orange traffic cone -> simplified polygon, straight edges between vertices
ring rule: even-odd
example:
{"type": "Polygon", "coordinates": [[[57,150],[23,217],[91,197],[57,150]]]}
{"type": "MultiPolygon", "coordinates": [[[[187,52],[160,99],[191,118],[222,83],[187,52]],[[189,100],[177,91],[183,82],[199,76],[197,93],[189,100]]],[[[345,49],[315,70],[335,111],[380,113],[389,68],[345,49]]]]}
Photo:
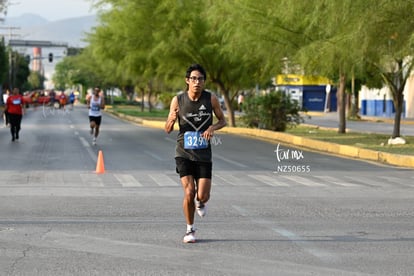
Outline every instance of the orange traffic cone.
{"type": "Polygon", "coordinates": [[[101,150],[100,150],[98,154],[98,156],[96,168],[96,173],[100,174],[101,173],[105,173],[104,162],[103,154],[101,150]]]}

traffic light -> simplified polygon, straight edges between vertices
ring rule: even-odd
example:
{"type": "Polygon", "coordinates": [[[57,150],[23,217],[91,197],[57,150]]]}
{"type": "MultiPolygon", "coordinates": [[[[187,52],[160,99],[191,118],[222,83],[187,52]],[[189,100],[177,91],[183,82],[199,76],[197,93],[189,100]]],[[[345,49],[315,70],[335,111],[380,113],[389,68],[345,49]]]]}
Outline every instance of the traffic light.
{"type": "Polygon", "coordinates": [[[49,57],[48,58],[50,63],[53,62],[53,53],[49,53],[49,57]]]}

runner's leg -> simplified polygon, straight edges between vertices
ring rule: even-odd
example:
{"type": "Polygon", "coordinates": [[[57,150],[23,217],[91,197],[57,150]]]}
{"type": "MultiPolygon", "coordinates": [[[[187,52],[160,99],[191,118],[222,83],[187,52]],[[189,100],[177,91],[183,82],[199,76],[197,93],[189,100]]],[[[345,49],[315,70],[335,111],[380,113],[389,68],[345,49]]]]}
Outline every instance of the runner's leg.
{"type": "Polygon", "coordinates": [[[196,192],[195,187],[194,179],[193,176],[189,175],[190,176],[184,176],[180,178],[184,193],[183,204],[183,212],[188,226],[189,225],[193,225],[194,223],[194,217],[195,205],[194,200],[196,192]]]}

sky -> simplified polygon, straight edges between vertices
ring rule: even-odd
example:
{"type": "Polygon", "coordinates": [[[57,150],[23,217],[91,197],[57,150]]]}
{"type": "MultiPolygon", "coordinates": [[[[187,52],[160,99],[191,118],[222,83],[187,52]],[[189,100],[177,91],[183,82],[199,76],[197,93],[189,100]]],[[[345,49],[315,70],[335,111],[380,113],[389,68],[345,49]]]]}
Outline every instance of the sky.
{"type": "Polygon", "coordinates": [[[27,13],[37,14],[41,16],[50,21],[58,20],[75,17],[90,15],[96,13],[91,7],[92,5],[90,0],[9,0],[10,4],[7,11],[7,17],[15,17],[27,13]]]}

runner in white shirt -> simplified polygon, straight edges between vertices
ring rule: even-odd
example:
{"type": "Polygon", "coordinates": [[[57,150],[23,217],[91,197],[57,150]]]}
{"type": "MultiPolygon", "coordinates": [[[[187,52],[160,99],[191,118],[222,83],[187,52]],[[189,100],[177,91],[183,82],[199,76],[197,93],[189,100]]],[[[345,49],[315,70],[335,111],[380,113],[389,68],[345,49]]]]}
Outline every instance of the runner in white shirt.
{"type": "MultiPolygon", "coordinates": [[[[6,105],[8,97],[9,97],[10,93],[9,89],[8,89],[4,92],[3,97],[3,102],[4,106],[6,105]]],[[[3,117],[4,122],[4,126],[7,127],[9,126],[9,120],[7,112],[4,112],[3,117]]]]}
{"type": "Polygon", "coordinates": [[[101,90],[99,89],[101,88],[96,87],[93,91],[93,95],[87,99],[87,105],[89,109],[90,132],[93,137],[93,144],[96,145],[96,140],[99,134],[100,130],[100,126],[102,118],[102,114],[101,110],[103,110],[105,106],[105,104],[104,97],[100,95],[101,90]]]}

